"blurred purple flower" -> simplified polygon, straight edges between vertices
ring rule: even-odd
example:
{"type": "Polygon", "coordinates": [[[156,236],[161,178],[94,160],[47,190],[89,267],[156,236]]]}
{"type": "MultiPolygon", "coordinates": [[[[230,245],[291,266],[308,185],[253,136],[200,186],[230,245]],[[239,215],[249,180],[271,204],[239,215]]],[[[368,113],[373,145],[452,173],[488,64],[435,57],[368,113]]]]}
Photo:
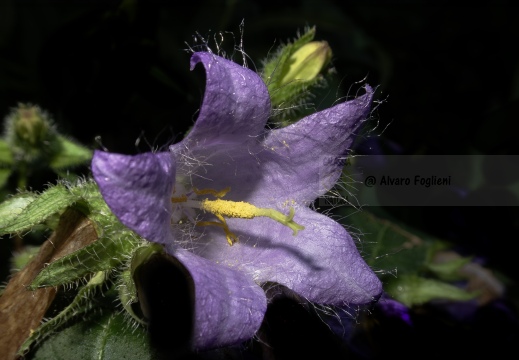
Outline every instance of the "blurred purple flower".
{"type": "Polygon", "coordinates": [[[361,304],[373,301],[381,292],[380,281],[361,257],[351,237],[343,226],[328,217],[310,209],[309,205],[333,186],[341,175],[342,161],[354,137],[354,132],[369,114],[373,92],[369,86],[365,86],[366,94],[309,116],[285,128],[266,131],[265,126],[271,110],[269,94],[263,81],[256,73],[233,62],[210,53],[201,52],[192,54],[191,68],[202,62],[206,72],[206,90],[197,122],[184,140],[170,147],[168,152],[148,153],[132,156],[96,151],[92,164],[93,175],[107,204],[122,223],[149,241],[159,243],[187,269],[193,280],[195,297],[193,348],[206,349],[238,343],[252,337],[259,328],[266,310],[267,299],[260,285],[266,282],[276,282],[284,285],[311,301],[324,304],[361,304]]]}
{"type": "Polygon", "coordinates": [[[407,306],[400,302],[391,298],[384,293],[379,300],[376,305],[377,309],[381,311],[386,317],[391,318],[397,319],[406,324],[412,327],[412,322],[410,314],[410,310],[407,306]]]}

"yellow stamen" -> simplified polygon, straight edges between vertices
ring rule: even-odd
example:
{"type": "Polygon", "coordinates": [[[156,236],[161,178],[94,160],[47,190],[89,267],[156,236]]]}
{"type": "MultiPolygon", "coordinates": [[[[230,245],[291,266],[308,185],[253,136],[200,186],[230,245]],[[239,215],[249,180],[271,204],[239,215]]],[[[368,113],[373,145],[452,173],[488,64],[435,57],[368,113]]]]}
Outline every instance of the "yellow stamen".
{"type": "Polygon", "coordinates": [[[201,208],[216,215],[218,215],[235,218],[251,219],[255,217],[268,217],[292,229],[293,231],[293,235],[296,236],[299,231],[304,229],[304,225],[303,227],[292,220],[296,212],[292,206],[290,209],[289,215],[285,215],[276,210],[268,208],[259,208],[247,202],[238,202],[226,200],[210,200],[206,199],[202,201],[201,208]]]}
{"type": "Polygon", "coordinates": [[[198,189],[193,187],[193,191],[198,195],[205,195],[209,194],[214,196],[215,197],[220,198],[226,195],[231,189],[232,188],[228,187],[222,190],[218,191],[215,190],[210,188],[204,189],[198,189]]]}
{"type": "Polygon", "coordinates": [[[224,231],[226,235],[226,239],[231,247],[236,241],[237,243],[238,239],[236,235],[230,231],[226,222],[224,218],[220,215],[215,214],[221,222],[209,221],[203,221],[197,222],[196,226],[209,226],[211,225],[221,227],[224,231]]]}
{"type": "Polygon", "coordinates": [[[179,203],[186,202],[188,198],[187,197],[185,194],[184,195],[177,197],[171,197],[171,202],[174,203],[179,203]]]}
{"type": "Polygon", "coordinates": [[[251,219],[257,217],[268,217],[293,230],[293,235],[296,236],[299,231],[306,228],[298,224],[293,220],[295,213],[294,207],[290,207],[289,214],[286,215],[276,210],[268,208],[259,208],[247,202],[239,201],[222,200],[218,198],[225,196],[226,193],[230,191],[229,187],[219,191],[212,189],[200,189],[192,188],[196,195],[212,195],[219,199],[213,200],[205,199],[201,201],[191,200],[185,195],[170,198],[173,203],[178,203],[185,202],[187,206],[198,208],[213,214],[218,218],[219,222],[215,221],[200,221],[195,224],[198,226],[218,226],[224,230],[228,242],[231,246],[238,241],[238,238],[229,228],[224,217],[232,218],[251,219]]]}

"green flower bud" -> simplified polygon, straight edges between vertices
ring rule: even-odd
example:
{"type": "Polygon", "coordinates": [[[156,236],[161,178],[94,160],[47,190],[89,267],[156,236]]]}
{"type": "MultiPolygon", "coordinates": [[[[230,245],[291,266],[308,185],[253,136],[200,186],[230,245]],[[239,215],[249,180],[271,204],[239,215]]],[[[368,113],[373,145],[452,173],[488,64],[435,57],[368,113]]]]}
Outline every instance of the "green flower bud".
{"type": "Polygon", "coordinates": [[[15,111],[13,124],[14,130],[14,135],[21,141],[25,142],[31,146],[37,146],[45,140],[51,127],[45,115],[41,111],[39,107],[21,104],[15,111]]]}
{"type": "Polygon", "coordinates": [[[15,160],[29,163],[33,163],[43,158],[48,157],[53,153],[52,147],[54,144],[56,136],[56,132],[47,114],[38,107],[30,104],[19,104],[6,119],[6,131],[5,140],[9,145],[15,160]]]}
{"type": "Polygon", "coordinates": [[[30,104],[18,104],[5,119],[5,132],[0,142],[0,187],[6,184],[13,172],[17,174],[17,186],[21,188],[25,187],[30,177],[37,176],[42,170],[51,169],[63,178],[74,178],[75,176],[64,171],[71,167],[86,164],[91,160],[92,154],[91,150],[60,134],[58,132],[49,115],[38,106],[30,104]],[[5,169],[5,165],[9,166],[9,169],[5,169]]]}
{"type": "Polygon", "coordinates": [[[326,41],[311,41],[301,47],[291,55],[285,65],[285,72],[280,80],[280,86],[297,80],[308,81],[314,80],[330,61],[332,56],[332,52],[330,47],[326,41]]]}
{"type": "Polygon", "coordinates": [[[293,41],[279,47],[273,55],[263,61],[262,77],[268,88],[274,113],[271,121],[278,126],[286,126],[297,121],[304,116],[307,109],[308,100],[314,96],[313,90],[324,87],[332,71],[329,65],[332,55],[332,50],[326,41],[313,41],[316,32],[315,28],[308,28],[306,32],[293,41]]]}
{"type": "Polygon", "coordinates": [[[11,259],[11,272],[13,273],[20,270],[26,266],[36,255],[40,249],[39,246],[35,246],[27,245],[22,251],[14,253],[11,259]]]}

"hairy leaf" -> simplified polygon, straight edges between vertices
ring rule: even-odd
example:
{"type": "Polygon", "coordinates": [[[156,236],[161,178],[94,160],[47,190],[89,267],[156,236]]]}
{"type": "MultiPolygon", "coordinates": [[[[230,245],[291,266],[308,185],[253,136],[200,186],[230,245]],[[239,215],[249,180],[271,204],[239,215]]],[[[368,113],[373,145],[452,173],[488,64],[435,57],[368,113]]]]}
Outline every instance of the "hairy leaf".
{"type": "Polygon", "coordinates": [[[59,145],[59,149],[51,161],[50,165],[52,169],[57,170],[73,166],[84,164],[90,161],[92,157],[92,151],[89,149],[70,140],[65,137],[60,135],[56,140],[59,145]]]}
{"type": "Polygon", "coordinates": [[[42,345],[35,353],[33,360],[66,360],[70,359],[83,360],[112,360],[128,359],[143,360],[155,358],[144,329],[130,327],[121,313],[106,313],[105,314],[84,322],[79,322],[62,331],[46,341],[42,345]]]}
{"type": "Polygon", "coordinates": [[[35,289],[40,287],[53,286],[70,283],[75,281],[92,273],[111,270],[123,262],[140,242],[136,235],[129,231],[121,229],[121,233],[116,236],[104,236],[100,238],[95,242],[78,250],[77,251],[54,262],[42,270],[28,288],[35,289]]]}
{"type": "Polygon", "coordinates": [[[63,185],[59,184],[51,187],[40,195],[31,201],[27,198],[20,197],[16,197],[8,200],[9,204],[0,206],[0,214],[6,214],[6,220],[2,219],[0,223],[0,235],[25,231],[38,224],[44,221],[51,216],[58,212],[62,211],[80,198],[71,192],[63,185]]]}
{"type": "Polygon", "coordinates": [[[3,234],[7,233],[2,231],[11,223],[15,222],[17,217],[21,214],[28,205],[36,199],[37,195],[32,193],[22,193],[9,198],[5,201],[0,204],[0,232],[3,234]]]}
{"type": "Polygon", "coordinates": [[[54,332],[65,323],[73,318],[82,314],[92,309],[95,303],[92,301],[92,297],[97,290],[104,284],[108,277],[106,272],[100,272],[93,276],[86,285],[81,288],[71,303],[56,316],[48,321],[39,326],[36,330],[32,332],[29,338],[23,343],[18,352],[19,356],[25,354],[34,343],[38,343],[40,342],[54,332]]]}

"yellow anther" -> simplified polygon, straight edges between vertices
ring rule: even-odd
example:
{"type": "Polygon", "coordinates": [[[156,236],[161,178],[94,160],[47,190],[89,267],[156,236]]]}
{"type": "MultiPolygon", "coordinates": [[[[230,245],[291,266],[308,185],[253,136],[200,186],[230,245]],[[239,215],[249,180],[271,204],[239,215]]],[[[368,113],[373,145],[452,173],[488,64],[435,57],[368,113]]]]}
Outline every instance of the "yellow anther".
{"type": "Polygon", "coordinates": [[[222,190],[218,191],[214,189],[209,188],[205,189],[198,189],[193,187],[193,191],[198,195],[208,195],[206,194],[212,195],[215,197],[220,198],[226,195],[231,189],[232,188],[228,187],[222,190]]]}
{"type": "Polygon", "coordinates": [[[238,239],[236,235],[230,231],[226,222],[224,218],[220,215],[214,215],[222,222],[208,221],[201,221],[196,223],[197,226],[216,226],[221,227],[224,231],[226,235],[226,238],[230,246],[231,246],[238,241],[238,239]]]}
{"type": "Polygon", "coordinates": [[[253,205],[249,203],[243,201],[239,202],[227,200],[210,200],[206,199],[202,201],[201,208],[211,213],[234,218],[238,218],[251,219],[255,217],[257,208],[253,205]]]}
{"type": "Polygon", "coordinates": [[[184,195],[177,197],[171,197],[171,202],[174,203],[180,203],[185,202],[187,201],[187,197],[184,193],[184,195]]]}
{"type": "Polygon", "coordinates": [[[215,215],[221,222],[223,226],[222,227],[226,235],[226,238],[230,246],[232,246],[236,241],[237,243],[238,239],[236,235],[232,232],[230,230],[227,225],[226,221],[223,216],[216,214],[215,215]]]}
{"type": "Polygon", "coordinates": [[[293,230],[293,235],[296,236],[299,231],[304,229],[305,227],[298,224],[293,220],[296,211],[291,206],[288,216],[276,210],[269,208],[259,208],[247,202],[241,201],[221,200],[220,198],[226,195],[231,189],[228,187],[222,190],[218,191],[211,189],[202,189],[192,188],[193,192],[197,195],[212,195],[218,199],[212,200],[207,199],[201,200],[188,199],[187,195],[184,194],[180,196],[171,198],[172,203],[185,203],[184,206],[203,210],[212,214],[217,217],[219,221],[197,221],[196,226],[217,226],[223,229],[226,235],[226,239],[231,246],[238,241],[238,237],[230,230],[224,217],[231,218],[252,219],[256,217],[268,217],[293,230]]]}

